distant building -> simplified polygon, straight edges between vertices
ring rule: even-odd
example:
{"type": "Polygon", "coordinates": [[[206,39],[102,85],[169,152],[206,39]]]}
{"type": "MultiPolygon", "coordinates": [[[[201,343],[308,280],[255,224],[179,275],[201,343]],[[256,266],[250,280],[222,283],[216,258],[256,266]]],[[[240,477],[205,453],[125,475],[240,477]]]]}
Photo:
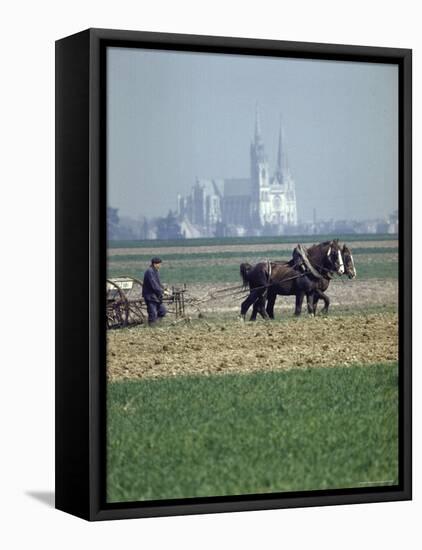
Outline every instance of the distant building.
{"type": "Polygon", "coordinates": [[[297,211],[295,185],[288,167],[283,145],[282,127],[280,127],[276,168],[274,174],[270,175],[268,160],[261,137],[259,115],[257,110],[255,125],[255,134],[250,149],[250,178],[204,179],[198,178],[189,195],[183,197],[179,195],[177,215],[185,237],[210,236],[281,234],[294,231],[297,221],[297,211]]]}
{"type": "Polygon", "coordinates": [[[389,217],[388,229],[387,232],[391,234],[398,234],[399,230],[399,228],[398,211],[396,209],[389,217]]]}
{"type": "Polygon", "coordinates": [[[171,240],[185,238],[181,231],[181,226],[178,221],[174,213],[170,210],[167,216],[162,218],[158,218],[156,222],[156,238],[163,240],[171,240]]]}

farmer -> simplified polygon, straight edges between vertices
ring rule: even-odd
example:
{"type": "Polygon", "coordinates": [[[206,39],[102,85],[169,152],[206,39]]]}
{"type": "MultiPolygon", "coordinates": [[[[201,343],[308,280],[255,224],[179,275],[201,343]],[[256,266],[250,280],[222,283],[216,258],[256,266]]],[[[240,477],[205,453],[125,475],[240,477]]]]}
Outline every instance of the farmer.
{"type": "Polygon", "coordinates": [[[167,293],[160,281],[159,275],[159,271],[162,261],[159,257],[153,257],[149,268],[145,271],[143,281],[142,295],[147,305],[148,317],[149,326],[153,326],[157,321],[162,319],[167,313],[165,306],[163,304],[163,295],[167,293]]]}

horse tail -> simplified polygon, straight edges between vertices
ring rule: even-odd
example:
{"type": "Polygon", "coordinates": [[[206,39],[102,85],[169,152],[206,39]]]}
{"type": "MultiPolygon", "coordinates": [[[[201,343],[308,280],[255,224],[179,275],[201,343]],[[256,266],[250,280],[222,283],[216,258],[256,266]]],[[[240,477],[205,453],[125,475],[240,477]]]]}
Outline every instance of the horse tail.
{"type": "Polygon", "coordinates": [[[252,266],[251,264],[247,263],[244,263],[240,264],[240,274],[242,278],[244,287],[247,287],[249,283],[249,271],[251,270],[252,266]]]}

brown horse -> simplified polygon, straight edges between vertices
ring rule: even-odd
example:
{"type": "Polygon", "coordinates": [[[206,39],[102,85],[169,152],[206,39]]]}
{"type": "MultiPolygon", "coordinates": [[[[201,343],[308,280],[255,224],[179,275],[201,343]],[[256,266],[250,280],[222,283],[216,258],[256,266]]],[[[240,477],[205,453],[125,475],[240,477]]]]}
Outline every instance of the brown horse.
{"type": "Polygon", "coordinates": [[[293,258],[289,261],[273,261],[261,262],[253,266],[247,262],[240,265],[240,273],[245,287],[249,286],[250,290],[250,294],[242,304],[241,309],[241,318],[244,319],[249,308],[252,304],[255,310],[260,313],[263,318],[268,319],[268,316],[265,310],[265,302],[268,286],[271,282],[284,280],[285,286],[289,280],[291,285],[294,285],[293,281],[301,275],[300,274],[306,272],[309,261],[305,261],[304,257],[301,251],[300,245],[293,250],[293,258]]]}
{"type": "Polygon", "coordinates": [[[310,302],[313,308],[313,293],[321,277],[326,273],[343,273],[344,267],[337,239],[314,245],[308,249],[307,254],[308,259],[311,264],[312,274],[308,271],[303,271],[293,262],[261,262],[253,266],[249,264],[241,264],[240,271],[244,284],[248,284],[251,292],[241,306],[241,318],[244,319],[250,306],[253,305],[252,321],[256,320],[257,312],[265,319],[274,318],[274,304],[277,295],[296,295],[295,315],[300,315],[304,296],[309,295],[310,302]],[[265,301],[268,297],[268,304],[265,310],[265,301]]]}

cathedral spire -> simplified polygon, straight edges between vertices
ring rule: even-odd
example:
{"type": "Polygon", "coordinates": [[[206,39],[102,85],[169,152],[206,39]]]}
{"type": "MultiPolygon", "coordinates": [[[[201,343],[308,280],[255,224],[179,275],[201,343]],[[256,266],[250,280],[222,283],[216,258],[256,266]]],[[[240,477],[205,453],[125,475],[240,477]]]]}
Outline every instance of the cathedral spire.
{"type": "Polygon", "coordinates": [[[277,163],[277,172],[278,174],[282,174],[283,164],[283,157],[282,136],[282,124],[281,115],[280,117],[279,138],[278,148],[277,163]]]}
{"type": "Polygon", "coordinates": [[[286,157],[283,148],[283,135],[282,118],[280,114],[279,138],[278,145],[277,162],[275,175],[279,183],[283,183],[284,175],[285,161],[286,157]]]}
{"type": "Polygon", "coordinates": [[[255,122],[255,143],[257,143],[261,142],[261,130],[260,123],[259,106],[257,101],[256,103],[255,122]]]}
{"type": "Polygon", "coordinates": [[[256,102],[255,121],[255,131],[254,138],[251,144],[251,160],[252,164],[256,167],[259,163],[263,163],[267,162],[263,141],[261,135],[261,131],[260,116],[259,111],[258,102],[256,102]]]}

